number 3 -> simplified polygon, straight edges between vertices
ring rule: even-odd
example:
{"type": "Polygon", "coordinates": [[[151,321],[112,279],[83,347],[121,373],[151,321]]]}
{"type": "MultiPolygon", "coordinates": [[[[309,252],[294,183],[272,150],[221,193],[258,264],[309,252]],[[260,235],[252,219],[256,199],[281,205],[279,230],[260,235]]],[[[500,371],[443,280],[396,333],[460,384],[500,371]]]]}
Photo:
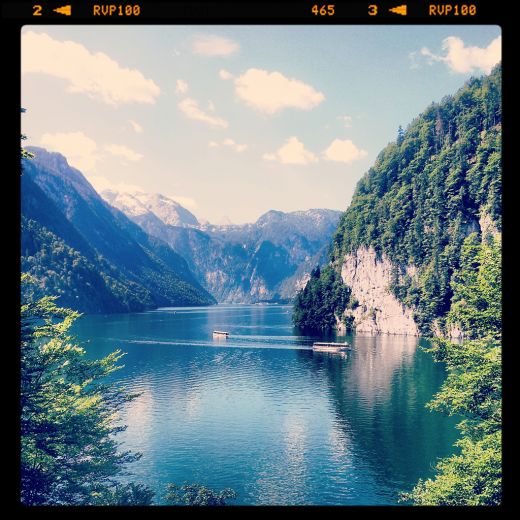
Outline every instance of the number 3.
{"type": "Polygon", "coordinates": [[[368,13],[370,16],[374,16],[377,15],[378,11],[378,9],[377,5],[373,5],[373,4],[368,6],[368,13]]]}

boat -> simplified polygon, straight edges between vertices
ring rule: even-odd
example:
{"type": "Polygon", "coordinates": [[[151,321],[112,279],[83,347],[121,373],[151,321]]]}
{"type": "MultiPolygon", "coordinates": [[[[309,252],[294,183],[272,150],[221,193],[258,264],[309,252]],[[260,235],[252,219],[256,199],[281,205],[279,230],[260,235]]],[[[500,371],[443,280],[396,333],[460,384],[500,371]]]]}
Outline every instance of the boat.
{"type": "Polygon", "coordinates": [[[329,352],[334,353],[347,351],[352,349],[348,343],[321,342],[314,342],[312,347],[313,351],[320,352],[329,352]]]}
{"type": "Polygon", "coordinates": [[[213,337],[216,338],[222,338],[227,339],[228,335],[229,337],[229,332],[215,330],[214,332],[213,330],[213,337]]]}

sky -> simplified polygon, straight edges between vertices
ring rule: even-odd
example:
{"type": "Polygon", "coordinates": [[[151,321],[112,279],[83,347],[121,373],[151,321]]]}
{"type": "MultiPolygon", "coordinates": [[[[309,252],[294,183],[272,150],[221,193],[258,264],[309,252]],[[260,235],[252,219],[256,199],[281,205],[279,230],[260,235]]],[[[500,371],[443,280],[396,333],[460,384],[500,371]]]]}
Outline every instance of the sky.
{"type": "Polygon", "coordinates": [[[405,127],[429,105],[458,90],[469,77],[485,74],[501,59],[501,29],[497,26],[264,26],[189,25],[185,26],[38,26],[22,28],[22,106],[28,111],[22,115],[22,130],[28,137],[27,144],[62,153],[99,191],[108,188],[126,192],[160,193],[173,198],[202,220],[216,224],[253,222],[268,210],[293,211],[314,208],[347,209],[356,185],[385,145],[396,139],[398,126],[405,127]]]}

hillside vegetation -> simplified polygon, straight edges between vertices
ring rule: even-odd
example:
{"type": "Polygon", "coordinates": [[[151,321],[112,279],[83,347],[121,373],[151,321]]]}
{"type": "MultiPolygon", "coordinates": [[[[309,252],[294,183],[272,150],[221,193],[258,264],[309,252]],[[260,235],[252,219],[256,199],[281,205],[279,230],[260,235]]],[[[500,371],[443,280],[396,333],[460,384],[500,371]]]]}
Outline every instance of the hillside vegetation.
{"type": "MultiPolygon", "coordinates": [[[[330,262],[334,270],[341,271],[343,256],[362,247],[373,248],[379,257],[385,255],[395,265],[390,289],[399,300],[415,310],[415,319],[422,334],[432,334],[434,324],[444,331],[446,318],[453,302],[454,288],[454,274],[461,266],[462,245],[467,236],[474,232],[481,238],[483,227],[496,234],[501,231],[501,69],[498,65],[490,75],[472,79],[453,96],[447,96],[439,103],[433,104],[404,130],[400,130],[396,142],[390,143],[379,155],[374,165],[359,182],[351,203],[341,219],[332,242],[330,262]],[[415,266],[417,274],[413,278],[406,273],[406,266],[415,266]]],[[[301,304],[301,298],[296,300],[295,324],[300,325],[301,304]]],[[[317,324],[323,329],[335,321],[329,315],[317,324]]],[[[318,303],[314,310],[316,315],[323,315],[318,303]]],[[[308,284],[306,291],[314,290],[308,284]]],[[[315,277],[309,284],[317,283],[315,277]]]]}

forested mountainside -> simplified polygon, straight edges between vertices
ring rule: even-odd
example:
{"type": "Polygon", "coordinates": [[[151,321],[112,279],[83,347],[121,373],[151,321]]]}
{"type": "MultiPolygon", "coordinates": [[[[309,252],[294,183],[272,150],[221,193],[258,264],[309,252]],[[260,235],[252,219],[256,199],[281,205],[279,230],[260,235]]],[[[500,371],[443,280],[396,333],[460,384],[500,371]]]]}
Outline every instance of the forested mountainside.
{"type": "Polygon", "coordinates": [[[291,299],[307,281],[314,266],[326,262],[330,240],[342,213],[333,210],[317,209],[287,213],[271,210],[260,217],[255,223],[240,225],[200,225],[194,215],[174,201],[165,196],[140,193],[129,194],[106,190],[101,193],[105,200],[122,211],[149,234],[165,241],[187,261],[198,280],[219,302],[234,303],[250,303],[264,300],[291,299]]]}
{"type": "Polygon", "coordinates": [[[150,236],[118,210],[112,207],[101,198],[79,171],[69,166],[65,158],[59,154],[32,147],[33,160],[24,159],[21,181],[22,208],[21,235],[22,271],[31,274],[37,283],[29,286],[41,294],[60,295],[59,304],[85,313],[137,311],[167,305],[199,305],[216,303],[214,298],[198,284],[184,259],[159,239],[150,236]]]}
{"type": "MultiPolygon", "coordinates": [[[[303,327],[326,328],[339,321],[359,331],[447,335],[461,335],[460,325],[446,318],[450,310],[457,302],[454,288],[460,275],[462,250],[471,250],[471,244],[501,238],[501,68],[499,64],[490,75],[469,80],[457,93],[429,106],[404,132],[400,129],[396,142],[390,143],[379,155],[374,165],[359,182],[350,205],[342,217],[333,239],[329,266],[314,275],[296,299],[294,317],[295,324],[303,327]],[[348,298],[338,289],[338,285],[348,285],[348,298]]],[[[464,265],[472,261],[465,256],[464,265]]]]}

